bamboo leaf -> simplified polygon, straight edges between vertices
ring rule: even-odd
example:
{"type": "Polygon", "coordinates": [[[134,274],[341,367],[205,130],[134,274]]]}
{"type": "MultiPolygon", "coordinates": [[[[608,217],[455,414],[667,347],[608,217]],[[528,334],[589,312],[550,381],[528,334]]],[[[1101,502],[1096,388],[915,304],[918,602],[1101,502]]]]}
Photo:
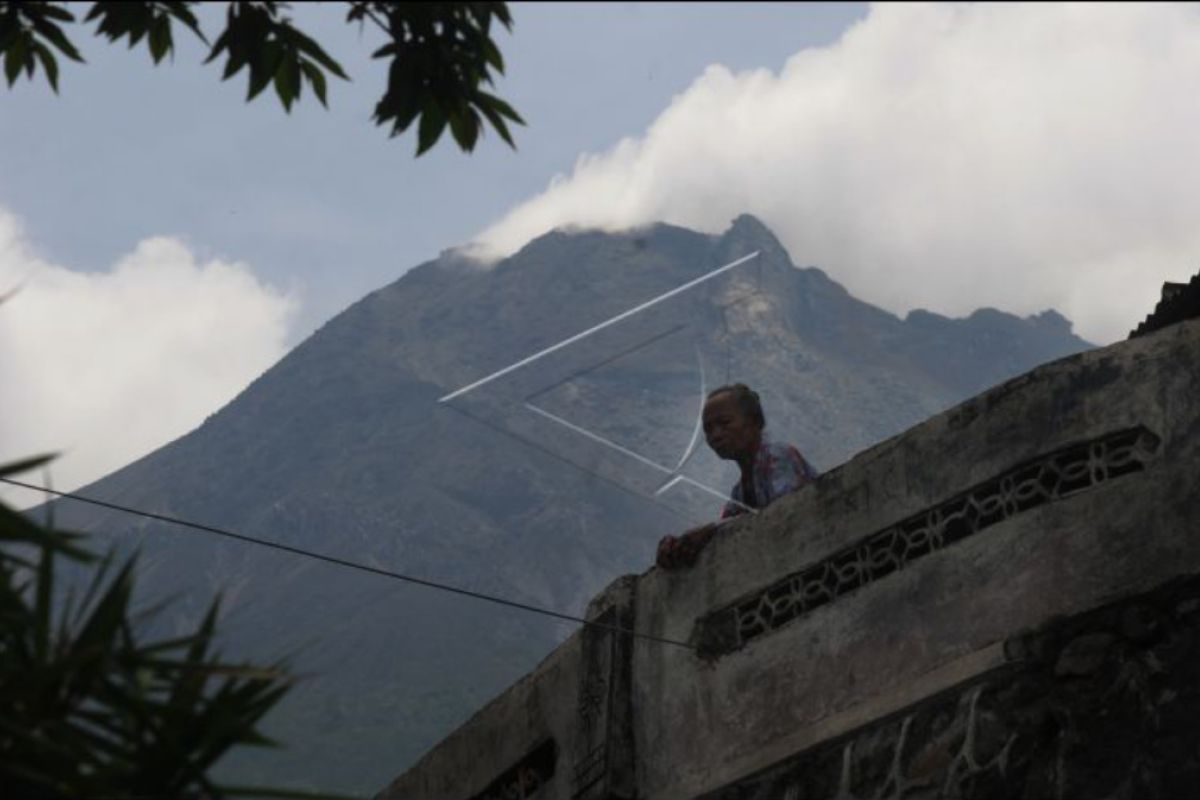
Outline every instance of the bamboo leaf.
{"type": "Polygon", "coordinates": [[[36,656],[39,663],[44,662],[47,658],[53,624],[51,617],[51,604],[53,596],[54,572],[54,550],[43,546],[38,568],[34,629],[36,640],[36,656]]]}
{"type": "Polygon", "coordinates": [[[42,466],[48,463],[58,456],[56,453],[49,453],[23,459],[18,461],[0,465],[0,477],[4,477],[19,474],[42,466]]]}
{"type": "Polygon", "coordinates": [[[38,9],[44,16],[64,22],[75,22],[75,16],[67,9],[52,3],[42,3],[38,9]]]}

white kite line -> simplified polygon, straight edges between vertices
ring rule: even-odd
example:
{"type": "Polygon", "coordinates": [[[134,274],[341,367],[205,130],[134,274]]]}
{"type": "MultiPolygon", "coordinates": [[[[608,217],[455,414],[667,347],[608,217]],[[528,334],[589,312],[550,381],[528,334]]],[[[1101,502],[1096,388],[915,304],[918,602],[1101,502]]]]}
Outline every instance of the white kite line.
{"type": "Polygon", "coordinates": [[[462,395],[556,351],[568,346],[588,336],[653,306],[758,256],[761,251],[755,251],[747,255],[641,304],[542,350],[440,398],[438,402],[443,403],[462,395]]]}

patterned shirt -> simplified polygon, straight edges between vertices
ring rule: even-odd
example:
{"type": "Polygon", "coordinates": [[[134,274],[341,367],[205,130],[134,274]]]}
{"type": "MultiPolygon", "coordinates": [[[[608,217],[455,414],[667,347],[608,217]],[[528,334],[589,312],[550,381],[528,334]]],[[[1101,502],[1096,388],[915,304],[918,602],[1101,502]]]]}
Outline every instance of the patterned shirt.
{"type": "Polygon", "coordinates": [[[794,446],[770,442],[764,439],[756,452],[751,470],[754,498],[748,504],[743,496],[741,479],[736,483],[731,492],[731,501],[726,503],[721,514],[721,520],[746,513],[746,507],[763,508],[785,494],[796,491],[815,480],[819,474],[794,446]]]}

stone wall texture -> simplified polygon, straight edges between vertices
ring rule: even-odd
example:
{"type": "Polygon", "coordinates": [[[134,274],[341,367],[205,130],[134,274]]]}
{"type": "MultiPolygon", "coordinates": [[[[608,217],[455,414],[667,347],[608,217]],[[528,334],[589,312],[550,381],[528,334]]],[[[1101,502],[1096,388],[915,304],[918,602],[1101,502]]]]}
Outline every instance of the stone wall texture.
{"type": "Polygon", "coordinates": [[[1051,624],[1006,643],[1010,664],[796,756],[769,769],[705,795],[706,800],[890,800],[936,798],[987,800],[1071,798],[1107,798],[1114,800],[1193,798],[1200,789],[1200,683],[1195,672],[1200,660],[1200,580],[1192,578],[1051,624]]]}
{"type": "Polygon", "coordinates": [[[1165,798],[1189,796],[1198,783],[1200,672],[1200,320],[1039,367],[873,448],[757,515],[727,524],[693,568],[621,578],[593,601],[588,613],[599,624],[583,629],[381,792],[384,798],[769,798],[835,800],[878,798],[1165,798]],[[686,643],[686,647],[628,636],[621,629],[686,643]]]}

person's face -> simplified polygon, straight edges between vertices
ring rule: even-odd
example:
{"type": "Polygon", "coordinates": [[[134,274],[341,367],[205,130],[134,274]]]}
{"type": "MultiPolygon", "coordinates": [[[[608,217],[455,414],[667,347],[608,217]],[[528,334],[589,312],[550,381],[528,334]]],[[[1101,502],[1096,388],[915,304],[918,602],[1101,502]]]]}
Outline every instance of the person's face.
{"type": "Polygon", "coordinates": [[[744,413],[731,394],[723,392],[708,400],[703,408],[702,421],[707,443],[721,459],[735,460],[753,453],[760,443],[761,430],[749,416],[744,413]]]}

